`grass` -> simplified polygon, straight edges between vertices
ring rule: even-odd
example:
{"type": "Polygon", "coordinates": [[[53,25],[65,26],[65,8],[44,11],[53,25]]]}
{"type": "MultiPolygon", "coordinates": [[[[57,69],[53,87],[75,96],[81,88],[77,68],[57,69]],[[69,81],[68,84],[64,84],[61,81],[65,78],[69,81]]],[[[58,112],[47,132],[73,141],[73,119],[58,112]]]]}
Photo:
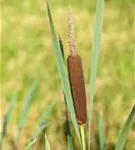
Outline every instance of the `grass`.
{"type": "MultiPolygon", "coordinates": [[[[2,48],[2,59],[5,61],[1,62],[2,69],[1,72],[1,78],[2,94],[1,98],[2,102],[2,117],[6,113],[8,102],[13,91],[13,87],[21,89],[18,100],[20,101],[15,109],[17,113],[22,106],[25,92],[30,85],[36,73],[39,71],[41,75],[41,84],[38,91],[37,100],[33,102],[32,110],[30,111],[29,118],[24,130],[30,132],[23,132],[24,137],[20,143],[24,146],[24,141],[33,134],[35,125],[31,124],[31,122],[39,117],[40,113],[47,105],[49,101],[53,100],[57,101],[58,104],[55,109],[50,118],[50,123],[53,124],[48,130],[49,140],[52,143],[57,142],[57,149],[65,149],[65,143],[63,139],[63,132],[62,125],[65,117],[60,115],[64,113],[64,107],[62,95],[60,88],[60,82],[57,71],[54,57],[55,58],[50,40],[51,39],[48,25],[47,14],[42,4],[35,2],[25,1],[21,3],[17,1],[9,1],[7,2],[3,2],[4,6],[3,11],[2,25],[3,29],[2,48]],[[57,123],[54,122],[58,119],[57,123]]],[[[132,17],[128,15],[128,13],[134,5],[130,1],[127,6],[127,1],[119,1],[119,5],[117,5],[117,1],[111,1],[106,4],[104,15],[104,23],[103,30],[102,47],[97,75],[96,86],[96,93],[94,105],[94,114],[96,114],[99,109],[104,112],[106,139],[106,143],[107,149],[113,149],[118,137],[118,133],[125,121],[134,103],[134,76],[133,72],[134,64],[130,63],[133,58],[134,42],[134,22],[132,17]],[[120,6],[124,6],[121,12],[120,6]]],[[[86,83],[86,88],[88,88],[90,74],[89,69],[90,60],[89,56],[91,53],[90,49],[92,38],[94,18],[93,9],[95,13],[94,7],[90,10],[91,4],[88,5],[88,1],[82,5],[77,6],[74,0],[71,4],[75,18],[76,34],[76,40],[79,48],[78,52],[82,56],[86,83]]],[[[65,49],[67,49],[67,40],[66,36],[67,30],[67,12],[64,5],[60,2],[55,5],[53,3],[53,15],[55,23],[62,37],[65,49]],[[64,24],[60,24],[62,20],[64,24]]],[[[126,143],[126,149],[132,149],[135,147],[134,142],[134,136],[135,130],[134,123],[132,129],[126,143]]],[[[97,148],[96,142],[94,142],[96,138],[97,128],[94,127],[97,122],[96,115],[93,119],[92,128],[93,132],[92,149],[97,148]]],[[[17,114],[14,112],[14,119],[11,120],[10,125],[14,130],[12,130],[16,133],[15,125],[14,123],[17,119],[17,114]]],[[[8,129],[8,140],[12,132],[8,129]]],[[[56,148],[56,144],[51,144],[52,148],[56,148]]],[[[87,90],[88,95],[89,97],[89,91],[87,90]]]]}
{"type": "Polygon", "coordinates": [[[92,121],[92,117],[93,107],[95,92],[96,82],[95,84],[96,80],[97,68],[98,66],[99,56],[101,49],[101,39],[103,27],[103,16],[104,4],[104,0],[103,1],[99,1],[97,2],[96,15],[94,30],[93,42],[92,49],[91,67],[90,80],[90,96],[89,113],[89,130],[88,134],[89,150],[90,150],[91,137],[92,133],[91,129],[92,121]]]}

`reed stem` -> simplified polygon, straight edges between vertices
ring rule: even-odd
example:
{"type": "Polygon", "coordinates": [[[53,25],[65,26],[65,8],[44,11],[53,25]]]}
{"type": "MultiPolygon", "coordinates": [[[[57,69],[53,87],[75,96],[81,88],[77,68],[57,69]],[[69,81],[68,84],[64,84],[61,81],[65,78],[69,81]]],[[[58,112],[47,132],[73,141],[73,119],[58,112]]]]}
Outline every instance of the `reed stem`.
{"type": "Polygon", "coordinates": [[[84,126],[82,125],[78,126],[80,127],[81,136],[82,144],[82,150],[86,150],[86,144],[85,137],[84,126]]]}

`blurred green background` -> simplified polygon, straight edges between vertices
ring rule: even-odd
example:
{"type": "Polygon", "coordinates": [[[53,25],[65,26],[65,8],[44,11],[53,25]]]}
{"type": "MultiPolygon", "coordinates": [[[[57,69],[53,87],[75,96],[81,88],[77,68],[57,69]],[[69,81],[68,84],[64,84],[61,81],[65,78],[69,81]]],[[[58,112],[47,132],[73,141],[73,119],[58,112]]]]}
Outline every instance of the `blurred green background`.
{"type": "MultiPolygon", "coordinates": [[[[21,1],[15,0],[10,0],[6,1],[2,0],[2,23],[1,56],[2,60],[0,64],[2,69],[0,70],[1,78],[1,99],[2,117],[4,116],[10,101],[12,93],[17,89],[19,89],[18,101],[8,133],[8,137],[11,138],[16,134],[16,121],[18,118],[18,113],[21,109],[27,92],[38,72],[40,75],[40,81],[28,118],[23,134],[23,137],[21,142],[23,146],[29,137],[33,135],[37,121],[37,120],[41,114],[52,101],[57,102],[52,112],[49,117],[49,122],[48,135],[53,150],[62,150],[66,149],[66,144],[63,138],[63,125],[65,118],[64,102],[62,92],[60,80],[56,64],[55,57],[51,41],[51,37],[46,8],[46,2],[42,0],[25,0],[21,1]]],[[[135,0],[106,0],[105,2],[103,31],[100,58],[96,83],[96,92],[93,117],[93,139],[92,143],[93,149],[97,149],[97,144],[96,140],[97,136],[97,127],[96,127],[99,110],[104,113],[105,123],[106,145],[109,150],[113,149],[118,137],[119,132],[127,117],[135,101],[135,95],[134,91],[135,85],[135,75],[133,70],[135,69],[134,53],[135,49],[135,13],[134,15],[135,4],[135,0]]],[[[78,48],[78,52],[81,56],[83,60],[84,73],[86,86],[87,96],[89,100],[89,84],[90,72],[91,52],[96,1],[92,0],[50,0],[53,18],[58,32],[61,36],[64,44],[64,47],[66,58],[68,54],[67,33],[68,7],[72,6],[75,22],[75,37],[78,48]]],[[[135,122],[126,142],[126,150],[134,150],[135,146],[135,122]]]]}

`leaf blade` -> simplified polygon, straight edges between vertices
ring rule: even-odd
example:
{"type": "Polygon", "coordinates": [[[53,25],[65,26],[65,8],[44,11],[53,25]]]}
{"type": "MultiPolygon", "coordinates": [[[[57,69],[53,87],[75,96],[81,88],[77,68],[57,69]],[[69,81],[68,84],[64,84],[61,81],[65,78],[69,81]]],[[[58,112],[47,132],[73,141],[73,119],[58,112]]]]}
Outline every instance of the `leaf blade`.
{"type": "Polygon", "coordinates": [[[39,125],[43,123],[48,121],[51,116],[52,112],[56,105],[56,101],[51,101],[53,102],[50,102],[41,115],[42,116],[38,119],[38,123],[39,125]]]}
{"type": "Polygon", "coordinates": [[[103,20],[102,19],[104,4],[104,0],[98,0],[97,4],[96,15],[95,25],[94,30],[94,34],[92,50],[92,55],[91,66],[90,83],[90,96],[89,113],[89,127],[88,138],[88,142],[89,150],[90,150],[91,133],[91,129],[92,113],[93,105],[95,90],[95,85],[97,69],[98,62],[100,50],[101,37],[102,29],[103,20]]]}
{"type": "Polygon", "coordinates": [[[25,150],[33,150],[33,145],[35,144],[36,140],[37,139],[35,139],[31,141],[25,146],[25,150]]]}
{"type": "Polygon", "coordinates": [[[49,20],[51,33],[52,38],[52,42],[54,47],[56,58],[57,66],[59,71],[60,79],[61,77],[62,87],[67,101],[67,105],[70,113],[71,119],[73,123],[74,128],[76,132],[77,136],[79,140],[79,143],[80,141],[81,143],[79,130],[77,122],[74,108],[71,94],[68,78],[66,70],[64,63],[63,56],[62,56],[60,47],[59,43],[57,39],[55,28],[53,22],[50,9],[49,6],[48,2],[47,4],[47,8],[49,20]]]}
{"type": "Polygon", "coordinates": [[[4,119],[2,130],[0,140],[0,149],[2,149],[3,142],[4,138],[6,135],[8,124],[11,118],[12,113],[15,105],[16,103],[17,98],[18,90],[12,95],[11,99],[12,99],[9,107],[4,119]]]}
{"type": "Polygon", "coordinates": [[[101,115],[99,115],[99,123],[98,127],[99,133],[99,144],[100,150],[105,150],[105,141],[104,128],[104,123],[103,116],[101,115]]]}
{"type": "Polygon", "coordinates": [[[49,141],[47,135],[45,133],[45,150],[51,150],[49,141]]]}
{"type": "Polygon", "coordinates": [[[34,99],[34,93],[35,95],[36,91],[40,78],[39,77],[39,73],[35,78],[33,82],[32,86],[28,92],[26,97],[24,105],[20,115],[20,117],[18,121],[18,135],[16,137],[15,141],[18,142],[20,137],[20,135],[22,131],[27,117],[30,107],[32,103],[33,97],[34,99]]]}
{"type": "Polygon", "coordinates": [[[117,141],[115,150],[123,150],[126,139],[126,138],[133,123],[135,116],[135,105],[134,105],[126,121],[126,122],[121,131],[120,134],[118,141],[117,141]]]}

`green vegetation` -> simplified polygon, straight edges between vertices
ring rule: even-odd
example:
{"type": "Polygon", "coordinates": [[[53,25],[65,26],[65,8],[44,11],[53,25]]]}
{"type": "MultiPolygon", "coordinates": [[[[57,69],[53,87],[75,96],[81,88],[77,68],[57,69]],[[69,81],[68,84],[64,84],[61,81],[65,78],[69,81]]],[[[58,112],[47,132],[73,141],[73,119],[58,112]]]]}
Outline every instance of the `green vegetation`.
{"type": "MultiPolygon", "coordinates": [[[[3,1],[2,24],[2,30],[3,34],[2,43],[2,60],[0,64],[2,68],[1,73],[1,81],[2,93],[1,97],[2,119],[7,112],[8,106],[13,93],[18,89],[17,93],[18,95],[16,104],[8,126],[10,126],[6,132],[7,137],[5,138],[3,147],[8,150],[10,146],[6,143],[12,143],[13,147],[12,139],[19,133],[15,123],[18,121],[25,99],[24,94],[25,96],[28,87],[31,86],[36,74],[40,72],[40,83],[37,89],[34,98],[36,100],[27,104],[32,106],[26,120],[25,115],[25,110],[22,115],[26,123],[25,127],[21,122],[20,124],[24,126],[21,136],[23,137],[20,141],[20,148],[25,145],[27,140],[35,133],[35,129],[39,124],[41,122],[40,117],[47,117],[42,113],[49,114],[47,118],[48,123],[47,132],[47,144],[49,140],[51,149],[66,149],[66,144],[64,138],[64,132],[63,125],[66,119],[64,101],[60,80],[56,64],[55,56],[51,41],[51,37],[46,8],[46,4],[40,1],[22,1],[11,0],[7,1],[3,1]],[[51,104],[51,112],[47,109],[51,104]],[[54,101],[57,103],[50,103],[54,101]]],[[[92,149],[98,149],[99,145],[97,141],[98,135],[98,129],[100,136],[105,134],[105,141],[106,149],[113,150],[119,137],[119,132],[124,124],[135,102],[135,98],[134,89],[135,85],[134,76],[134,65],[133,61],[134,57],[134,36],[135,32],[134,27],[135,24],[132,10],[135,5],[133,0],[115,1],[117,0],[108,0],[106,3],[104,13],[104,20],[102,41],[96,81],[96,94],[93,108],[92,129],[92,149]],[[99,129],[97,125],[98,121],[99,113],[103,113],[104,123],[104,129],[105,133],[101,133],[102,129],[99,129]]],[[[87,99],[89,99],[89,85],[91,54],[95,9],[96,3],[93,1],[80,1],[79,3],[74,0],[72,1],[66,1],[58,0],[51,3],[53,17],[57,31],[61,35],[64,45],[65,55],[67,56],[68,52],[67,39],[67,24],[68,4],[72,7],[75,20],[75,37],[78,47],[78,51],[82,58],[87,92],[87,99]]],[[[135,146],[134,142],[135,136],[135,124],[134,122],[132,128],[130,131],[125,144],[125,149],[129,150],[133,150],[135,146]]],[[[102,123],[100,119],[99,128],[103,128],[102,123]]],[[[103,147],[103,140],[100,146],[103,147]]],[[[121,134],[125,134],[122,129],[121,134]]],[[[121,137],[120,141],[124,142],[121,137]]],[[[30,145],[28,148],[31,149],[30,145]]],[[[12,103],[10,107],[12,108],[12,103]]]]}

